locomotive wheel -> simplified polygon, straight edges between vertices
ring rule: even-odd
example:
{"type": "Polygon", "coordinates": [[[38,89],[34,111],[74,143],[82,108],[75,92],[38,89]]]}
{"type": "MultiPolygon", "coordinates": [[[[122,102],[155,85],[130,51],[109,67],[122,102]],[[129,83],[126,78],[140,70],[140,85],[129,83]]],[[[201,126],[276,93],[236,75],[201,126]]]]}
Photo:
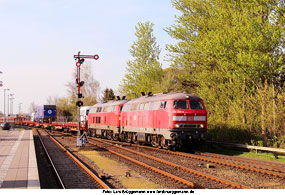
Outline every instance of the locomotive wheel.
{"type": "Polygon", "coordinates": [[[132,142],[136,144],[138,144],[137,136],[136,133],[133,133],[132,136],[132,142]]]}
{"type": "Polygon", "coordinates": [[[158,138],[156,135],[153,135],[151,138],[151,145],[154,147],[159,147],[158,138]]]}
{"type": "Polygon", "coordinates": [[[112,140],[113,138],[113,132],[112,131],[108,131],[106,132],[107,138],[107,139],[112,140]]]}
{"type": "Polygon", "coordinates": [[[168,143],[168,139],[167,141],[162,135],[160,138],[160,147],[164,149],[169,149],[168,143]]]}
{"type": "Polygon", "coordinates": [[[132,141],[132,133],[128,132],[126,138],[127,136],[126,142],[131,143],[132,141]]]}

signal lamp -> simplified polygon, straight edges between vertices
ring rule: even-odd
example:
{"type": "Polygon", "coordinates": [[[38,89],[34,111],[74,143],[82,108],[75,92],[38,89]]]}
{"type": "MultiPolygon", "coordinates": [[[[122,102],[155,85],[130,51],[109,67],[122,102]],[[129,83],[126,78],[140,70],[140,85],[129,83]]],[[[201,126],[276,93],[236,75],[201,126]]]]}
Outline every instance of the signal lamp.
{"type": "Polygon", "coordinates": [[[79,107],[83,106],[83,102],[82,101],[78,101],[77,100],[76,105],[79,107]]]}
{"type": "Polygon", "coordinates": [[[85,60],[86,59],[81,58],[83,59],[80,59],[80,64],[83,64],[85,60]]]}
{"type": "Polygon", "coordinates": [[[83,96],[80,92],[78,95],[78,98],[82,98],[83,96]]]}
{"type": "Polygon", "coordinates": [[[81,88],[83,86],[85,82],[84,81],[80,81],[79,85],[80,85],[81,88]]]}

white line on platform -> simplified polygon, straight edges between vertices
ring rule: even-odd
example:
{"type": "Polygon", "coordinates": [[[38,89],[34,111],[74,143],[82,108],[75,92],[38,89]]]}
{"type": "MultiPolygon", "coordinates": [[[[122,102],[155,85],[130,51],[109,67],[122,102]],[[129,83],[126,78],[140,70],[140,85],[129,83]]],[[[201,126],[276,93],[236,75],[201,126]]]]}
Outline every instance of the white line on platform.
{"type": "Polygon", "coordinates": [[[22,131],[20,135],[12,148],[9,155],[7,156],[0,169],[0,188],[1,188],[5,177],[7,173],[13,159],[15,155],[19,145],[22,142],[20,142],[23,136],[25,131],[22,131]]]}

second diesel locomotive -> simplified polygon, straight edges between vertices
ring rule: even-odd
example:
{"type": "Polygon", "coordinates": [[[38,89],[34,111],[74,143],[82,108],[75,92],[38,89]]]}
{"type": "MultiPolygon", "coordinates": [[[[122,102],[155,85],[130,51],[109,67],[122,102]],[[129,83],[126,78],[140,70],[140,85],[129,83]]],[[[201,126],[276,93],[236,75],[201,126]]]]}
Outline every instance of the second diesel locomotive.
{"type": "Polygon", "coordinates": [[[156,147],[169,148],[179,148],[183,146],[193,146],[206,140],[207,126],[207,112],[202,99],[191,94],[179,93],[156,94],[154,95],[150,94],[131,100],[119,100],[96,104],[91,107],[88,117],[88,131],[90,136],[94,136],[136,143],[144,143],[152,145],[156,147]]]}

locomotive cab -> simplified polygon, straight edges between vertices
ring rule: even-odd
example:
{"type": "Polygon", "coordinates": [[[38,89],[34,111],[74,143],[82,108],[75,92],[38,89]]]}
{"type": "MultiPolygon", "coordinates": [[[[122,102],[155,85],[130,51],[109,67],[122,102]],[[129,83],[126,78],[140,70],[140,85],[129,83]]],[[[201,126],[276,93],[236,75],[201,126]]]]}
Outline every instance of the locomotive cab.
{"type": "Polygon", "coordinates": [[[172,100],[172,116],[169,117],[173,120],[170,120],[170,125],[172,129],[171,134],[172,141],[176,144],[186,146],[190,146],[197,145],[201,142],[206,141],[207,127],[207,113],[204,105],[202,99],[192,96],[193,97],[186,96],[186,99],[172,100]]]}

